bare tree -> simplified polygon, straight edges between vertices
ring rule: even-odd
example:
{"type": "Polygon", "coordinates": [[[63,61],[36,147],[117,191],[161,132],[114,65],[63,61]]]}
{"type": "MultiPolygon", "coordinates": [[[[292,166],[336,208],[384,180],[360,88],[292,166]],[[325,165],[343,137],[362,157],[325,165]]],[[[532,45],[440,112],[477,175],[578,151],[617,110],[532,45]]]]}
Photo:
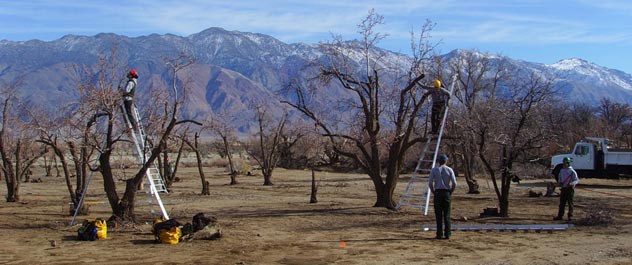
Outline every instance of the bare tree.
{"type": "Polygon", "coordinates": [[[0,119],[1,124],[0,133],[0,157],[2,161],[0,168],[4,177],[7,188],[6,202],[17,202],[20,200],[19,191],[21,181],[28,173],[32,164],[40,157],[46,153],[46,149],[38,150],[33,145],[36,135],[30,126],[31,122],[24,118],[25,111],[18,97],[17,93],[20,82],[16,81],[10,84],[0,84],[0,93],[2,113],[0,119]]]}
{"type": "Polygon", "coordinates": [[[233,152],[232,147],[231,149],[232,144],[237,142],[236,134],[236,130],[233,124],[235,120],[235,116],[229,113],[223,112],[216,115],[208,122],[207,126],[211,133],[221,138],[221,143],[218,147],[228,160],[229,165],[230,185],[234,185],[238,183],[236,178],[239,172],[235,167],[235,165],[232,152],[233,152]]]}
{"type": "Polygon", "coordinates": [[[606,132],[605,136],[612,139],[621,140],[624,138],[626,124],[630,124],[632,121],[632,108],[629,104],[614,102],[607,98],[602,98],[597,108],[598,117],[601,122],[601,131],[606,132]]]}
{"type": "Polygon", "coordinates": [[[470,129],[476,134],[478,146],[477,153],[492,181],[494,189],[499,201],[500,215],[505,217],[509,216],[509,202],[511,182],[514,177],[514,166],[519,162],[523,162],[539,157],[538,153],[542,148],[544,142],[552,137],[543,114],[551,105],[549,101],[553,94],[551,87],[551,81],[534,73],[528,76],[513,73],[512,79],[508,85],[508,90],[501,93],[493,93],[475,107],[475,126],[470,129]]]}
{"type": "Polygon", "coordinates": [[[199,174],[202,186],[202,189],[201,194],[204,195],[210,195],[209,183],[210,182],[206,181],[203,169],[203,165],[201,157],[200,150],[199,142],[200,134],[199,132],[195,132],[194,137],[192,143],[185,135],[182,139],[183,142],[193,150],[196,156],[196,160],[199,174]]]}
{"type": "MultiPolygon", "coordinates": [[[[453,147],[458,159],[462,162],[462,167],[466,182],[468,186],[468,193],[474,194],[480,193],[478,183],[474,177],[477,171],[478,157],[477,159],[476,145],[477,141],[476,136],[472,131],[467,129],[471,122],[476,122],[473,116],[478,114],[473,111],[478,102],[484,98],[486,94],[497,90],[500,82],[506,79],[507,75],[507,70],[502,62],[492,63],[489,55],[474,51],[464,53],[449,62],[449,68],[451,73],[456,73],[458,85],[453,97],[460,104],[453,104],[453,109],[450,116],[451,128],[446,134],[446,144],[453,147]]],[[[437,64],[443,64],[439,60],[437,64]]]]}
{"type": "Polygon", "coordinates": [[[280,154],[279,163],[280,167],[291,169],[303,169],[307,167],[312,168],[309,159],[309,154],[312,150],[311,143],[306,141],[315,139],[307,139],[307,135],[309,132],[314,130],[313,125],[311,127],[305,122],[299,120],[286,125],[286,129],[283,133],[279,149],[280,154]]]}
{"type": "Polygon", "coordinates": [[[425,136],[416,131],[418,115],[426,98],[419,82],[424,78],[425,60],[429,58],[435,46],[429,42],[429,33],[434,25],[428,21],[422,26],[418,42],[413,32],[411,43],[413,58],[401,58],[400,62],[394,63],[384,60],[382,52],[375,46],[386,36],[377,32],[377,27],[383,23],[382,16],[370,10],[368,14],[357,27],[362,40],[356,41],[344,41],[337,35],[331,43],[324,43],[320,45],[323,56],[313,63],[306,71],[315,71],[316,78],[309,80],[297,80],[289,86],[288,91],[293,93],[293,101],[283,101],[301,112],[315,123],[322,135],[328,138],[334,151],[341,156],[351,159],[368,174],[374,185],[376,193],[376,201],[374,206],[395,209],[393,201],[393,193],[396,187],[405,154],[412,146],[424,140],[425,136]]]}
{"type": "Polygon", "coordinates": [[[123,220],[135,220],[134,206],[137,188],[143,179],[148,169],[166,147],[167,140],[176,125],[192,121],[188,120],[178,121],[177,114],[182,98],[177,99],[178,93],[183,93],[184,88],[178,85],[179,78],[178,73],[192,64],[196,61],[188,56],[184,55],[168,61],[173,81],[172,87],[175,100],[169,105],[165,105],[168,111],[164,111],[166,117],[162,118],[166,125],[155,128],[162,128],[158,134],[157,141],[152,141],[154,144],[144,162],[132,178],[126,180],[126,186],[123,195],[119,196],[116,190],[116,184],[110,160],[116,143],[121,141],[121,134],[117,134],[116,128],[123,128],[120,123],[121,119],[119,109],[121,99],[116,87],[117,81],[118,65],[115,50],[111,55],[100,58],[99,63],[94,71],[87,69],[82,76],[82,80],[92,80],[84,83],[80,89],[84,105],[106,118],[103,139],[104,145],[97,147],[99,151],[99,168],[104,180],[104,188],[114,216],[123,220]]]}
{"type": "Polygon", "coordinates": [[[173,162],[170,161],[168,149],[163,152],[163,158],[162,167],[163,175],[167,185],[167,188],[170,188],[172,184],[176,181],[176,178],[180,163],[186,143],[179,137],[180,141],[177,149],[176,160],[173,162]]]}
{"type": "MultiPolygon", "coordinates": [[[[43,116],[37,114],[43,112],[36,109],[28,111],[32,118],[35,128],[39,134],[39,138],[35,141],[43,144],[46,149],[51,148],[53,152],[53,160],[59,160],[73,207],[70,208],[70,215],[74,212],[80,201],[88,173],[89,163],[90,158],[94,152],[93,143],[95,134],[91,132],[100,114],[95,114],[91,115],[85,112],[80,106],[78,109],[76,104],[72,103],[67,106],[63,106],[56,112],[43,116]],[[71,177],[75,177],[76,188],[73,188],[71,177]],[[71,162],[74,166],[71,171],[71,162]],[[87,118],[88,122],[84,123],[87,118]]],[[[87,208],[83,207],[78,213],[86,213],[87,208]]]]}
{"type": "Polygon", "coordinates": [[[274,122],[266,107],[260,104],[253,103],[253,107],[255,111],[255,118],[257,123],[258,129],[256,136],[246,147],[246,151],[252,158],[256,160],[260,167],[264,178],[264,186],[273,185],[272,180],[272,174],[280,158],[279,146],[282,140],[283,133],[286,122],[287,114],[283,115],[280,120],[274,122]]]}

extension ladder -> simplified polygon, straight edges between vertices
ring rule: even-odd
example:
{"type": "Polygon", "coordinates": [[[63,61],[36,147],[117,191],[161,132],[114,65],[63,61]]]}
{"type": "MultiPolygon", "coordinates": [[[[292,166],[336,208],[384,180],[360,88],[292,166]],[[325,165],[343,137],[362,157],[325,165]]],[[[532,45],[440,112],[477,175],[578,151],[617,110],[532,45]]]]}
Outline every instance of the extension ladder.
{"type": "MultiPolygon", "coordinates": [[[[428,174],[435,167],[436,161],[440,148],[441,141],[445,126],[449,108],[449,104],[446,104],[442,117],[440,129],[437,135],[429,135],[424,145],[423,149],[412,176],[402,194],[396,207],[398,209],[404,206],[409,206],[425,210],[424,211],[424,215],[428,215],[428,210],[431,192],[427,182],[418,174],[421,172],[428,174]]],[[[456,75],[454,75],[450,88],[450,97],[453,93],[456,80],[456,75]]]]}
{"type": "MultiPolygon", "coordinates": [[[[168,192],[161,176],[160,175],[158,168],[154,162],[146,171],[145,173],[147,177],[147,183],[143,182],[143,187],[147,194],[150,195],[148,201],[149,202],[152,214],[154,214],[153,203],[154,199],[159,206],[163,216],[166,219],[170,219],[160,197],[159,192],[167,193],[168,192]]],[[[140,164],[142,165],[146,162],[148,155],[146,151],[146,135],[142,126],[139,112],[137,106],[134,104],[132,108],[137,127],[134,129],[132,123],[130,122],[126,113],[123,115],[133,140],[138,156],[140,164]]]]}

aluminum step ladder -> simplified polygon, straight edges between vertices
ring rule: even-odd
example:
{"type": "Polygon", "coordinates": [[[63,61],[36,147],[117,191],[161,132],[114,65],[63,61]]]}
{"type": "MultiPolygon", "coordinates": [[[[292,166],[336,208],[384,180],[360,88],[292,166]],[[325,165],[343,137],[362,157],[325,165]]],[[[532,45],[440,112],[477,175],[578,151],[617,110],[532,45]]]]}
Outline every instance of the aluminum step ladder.
{"type": "MultiPolygon", "coordinates": [[[[155,162],[146,170],[145,174],[147,178],[147,181],[143,182],[143,188],[149,196],[148,201],[150,205],[150,210],[153,215],[155,212],[153,208],[154,202],[158,205],[165,219],[169,219],[168,215],[159,194],[161,192],[168,193],[166,187],[157,167],[155,162]]],[[[133,124],[129,121],[128,116],[125,112],[125,108],[123,106],[125,120],[131,135],[137,152],[140,165],[143,165],[147,160],[149,154],[146,151],[146,135],[142,126],[140,115],[137,106],[134,104],[132,108],[137,127],[138,128],[133,128],[133,124]]]]}
{"type": "MultiPolygon", "coordinates": [[[[424,211],[424,215],[428,215],[428,210],[431,192],[427,182],[427,178],[420,176],[420,172],[427,174],[435,167],[446,122],[449,108],[449,104],[447,104],[443,114],[440,129],[437,135],[429,135],[425,143],[421,154],[414,171],[407,185],[402,194],[396,207],[398,209],[405,206],[409,206],[421,209],[424,211]]],[[[456,76],[454,74],[450,88],[450,96],[452,96],[454,90],[454,86],[456,82],[456,76]]]]}

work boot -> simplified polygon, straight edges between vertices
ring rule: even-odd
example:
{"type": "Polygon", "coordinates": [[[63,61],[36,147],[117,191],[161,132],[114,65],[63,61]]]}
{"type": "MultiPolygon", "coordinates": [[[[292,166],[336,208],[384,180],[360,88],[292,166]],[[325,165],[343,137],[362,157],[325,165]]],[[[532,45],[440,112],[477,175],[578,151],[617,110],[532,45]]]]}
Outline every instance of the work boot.
{"type": "Polygon", "coordinates": [[[562,220],[563,218],[559,216],[557,216],[552,219],[554,220],[562,220]]]}

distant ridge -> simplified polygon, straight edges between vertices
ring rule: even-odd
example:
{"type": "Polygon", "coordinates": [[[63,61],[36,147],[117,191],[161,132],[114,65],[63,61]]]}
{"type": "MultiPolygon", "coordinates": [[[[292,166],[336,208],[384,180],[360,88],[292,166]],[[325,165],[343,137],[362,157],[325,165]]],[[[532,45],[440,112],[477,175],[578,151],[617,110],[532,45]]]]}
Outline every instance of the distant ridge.
{"type": "MultiPolygon", "coordinates": [[[[139,94],[148,94],[147,90],[169,86],[168,75],[162,58],[176,56],[184,51],[194,56],[198,60],[187,74],[193,78],[187,101],[182,112],[188,118],[204,119],[210,115],[226,109],[239,113],[247,113],[252,100],[266,100],[275,113],[281,113],[283,107],[279,102],[277,93],[289,79],[301,74],[300,69],[310,60],[321,56],[315,44],[300,43],[288,44],[265,34],[231,31],[214,27],[185,37],[168,34],[162,35],[154,34],[132,38],[111,33],[101,33],[94,36],[67,35],[59,39],[48,42],[36,40],[15,42],[4,40],[0,41],[0,82],[8,82],[21,76],[25,77],[20,93],[23,99],[41,106],[47,111],[54,111],[62,104],[76,98],[73,81],[67,68],[68,64],[94,65],[100,52],[110,50],[117,44],[119,55],[127,61],[128,66],[140,71],[139,94]]],[[[503,56],[486,54],[468,50],[455,50],[441,56],[445,58],[461,56],[466,53],[476,53],[480,56],[489,56],[491,60],[500,60],[524,71],[535,72],[554,78],[554,86],[575,101],[597,104],[602,97],[607,97],[619,102],[632,103],[632,75],[618,70],[606,68],[579,58],[566,59],[550,65],[516,60],[503,56]]],[[[401,60],[404,55],[380,49],[375,50],[383,55],[386,63],[401,60]]],[[[244,120],[240,125],[242,131],[248,130],[250,121],[244,116],[244,120]]]]}

